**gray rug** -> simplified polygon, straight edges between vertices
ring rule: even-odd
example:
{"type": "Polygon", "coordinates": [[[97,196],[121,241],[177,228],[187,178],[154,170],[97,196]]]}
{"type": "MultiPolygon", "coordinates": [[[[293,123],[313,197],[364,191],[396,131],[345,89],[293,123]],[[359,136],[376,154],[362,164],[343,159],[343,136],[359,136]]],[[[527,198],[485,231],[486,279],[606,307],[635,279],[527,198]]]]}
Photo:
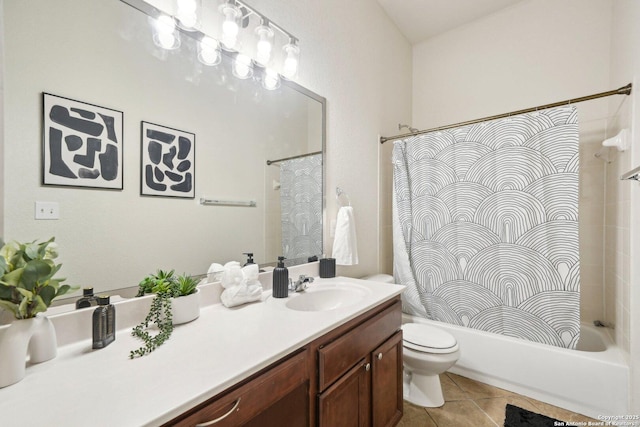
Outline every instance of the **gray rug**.
{"type": "Polygon", "coordinates": [[[556,419],[548,417],[544,415],[535,413],[513,405],[507,404],[504,427],[551,427],[559,425],[565,425],[565,423],[556,419]]]}

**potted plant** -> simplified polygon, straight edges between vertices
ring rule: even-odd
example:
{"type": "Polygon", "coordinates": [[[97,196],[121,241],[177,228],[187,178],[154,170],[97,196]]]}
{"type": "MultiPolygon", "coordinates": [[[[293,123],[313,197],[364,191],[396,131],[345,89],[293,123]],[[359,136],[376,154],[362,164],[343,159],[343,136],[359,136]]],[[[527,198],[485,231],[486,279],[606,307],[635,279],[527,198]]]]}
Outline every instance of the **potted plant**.
{"type": "Polygon", "coordinates": [[[26,355],[29,354],[31,363],[39,363],[54,358],[57,352],[57,342],[54,328],[48,318],[37,315],[46,311],[54,299],[78,288],[60,284],[66,279],[54,278],[62,265],[52,261],[58,256],[57,245],[52,238],[44,242],[21,243],[14,241],[6,243],[0,241],[0,307],[12,313],[16,320],[5,331],[0,341],[0,388],[19,381],[24,377],[26,355]]]}
{"type": "Polygon", "coordinates": [[[185,274],[178,276],[174,275],[174,270],[168,271],[158,270],[156,274],[150,274],[139,283],[138,297],[151,293],[155,295],[151,303],[151,307],[144,321],[132,329],[132,335],[142,340],[144,345],[130,353],[130,359],[148,354],[164,343],[172,334],[174,325],[185,323],[196,319],[199,315],[199,299],[197,281],[193,278],[185,274]],[[158,328],[158,332],[153,336],[149,331],[149,324],[153,324],[158,328]]]}

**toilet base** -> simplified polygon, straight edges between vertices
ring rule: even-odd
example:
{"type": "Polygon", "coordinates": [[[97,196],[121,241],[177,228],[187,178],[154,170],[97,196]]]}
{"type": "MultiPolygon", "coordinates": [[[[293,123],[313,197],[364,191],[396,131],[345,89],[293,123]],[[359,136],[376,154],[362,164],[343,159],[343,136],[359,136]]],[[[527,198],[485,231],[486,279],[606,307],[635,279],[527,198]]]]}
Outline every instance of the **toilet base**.
{"type": "Polygon", "coordinates": [[[444,405],[444,400],[439,375],[422,375],[405,371],[403,389],[403,399],[411,403],[423,407],[435,408],[444,405]]]}

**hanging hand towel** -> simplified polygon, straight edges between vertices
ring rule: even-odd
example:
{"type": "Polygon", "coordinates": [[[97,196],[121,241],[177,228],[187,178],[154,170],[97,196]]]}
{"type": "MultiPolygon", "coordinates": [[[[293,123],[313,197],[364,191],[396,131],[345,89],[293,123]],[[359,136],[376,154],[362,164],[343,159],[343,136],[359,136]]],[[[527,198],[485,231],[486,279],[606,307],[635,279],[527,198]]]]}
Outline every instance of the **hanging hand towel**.
{"type": "Polygon", "coordinates": [[[336,264],[341,265],[353,265],[358,264],[357,242],[356,235],[356,230],[353,209],[350,205],[339,209],[337,216],[335,235],[333,247],[333,256],[336,260],[336,264]]]}

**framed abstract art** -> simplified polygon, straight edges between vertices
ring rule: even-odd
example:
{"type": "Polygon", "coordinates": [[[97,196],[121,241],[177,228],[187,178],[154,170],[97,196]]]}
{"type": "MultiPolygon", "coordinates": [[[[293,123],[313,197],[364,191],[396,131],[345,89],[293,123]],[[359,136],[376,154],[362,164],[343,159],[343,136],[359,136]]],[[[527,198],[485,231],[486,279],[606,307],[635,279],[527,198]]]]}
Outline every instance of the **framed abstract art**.
{"type": "Polygon", "coordinates": [[[141,125],[142,130],[141,157],[141,195],[189,198],[195,198],[195,134],[156,124],[143,121],[141,125]]]}
{"type": "Polygon", "coordinates": [[[123,150],[123,112],[46,93],[43,93],[43,144],[42,169],[43,185],[53,185],[123,190],[123,170],[122,166],[123,150]]]}

